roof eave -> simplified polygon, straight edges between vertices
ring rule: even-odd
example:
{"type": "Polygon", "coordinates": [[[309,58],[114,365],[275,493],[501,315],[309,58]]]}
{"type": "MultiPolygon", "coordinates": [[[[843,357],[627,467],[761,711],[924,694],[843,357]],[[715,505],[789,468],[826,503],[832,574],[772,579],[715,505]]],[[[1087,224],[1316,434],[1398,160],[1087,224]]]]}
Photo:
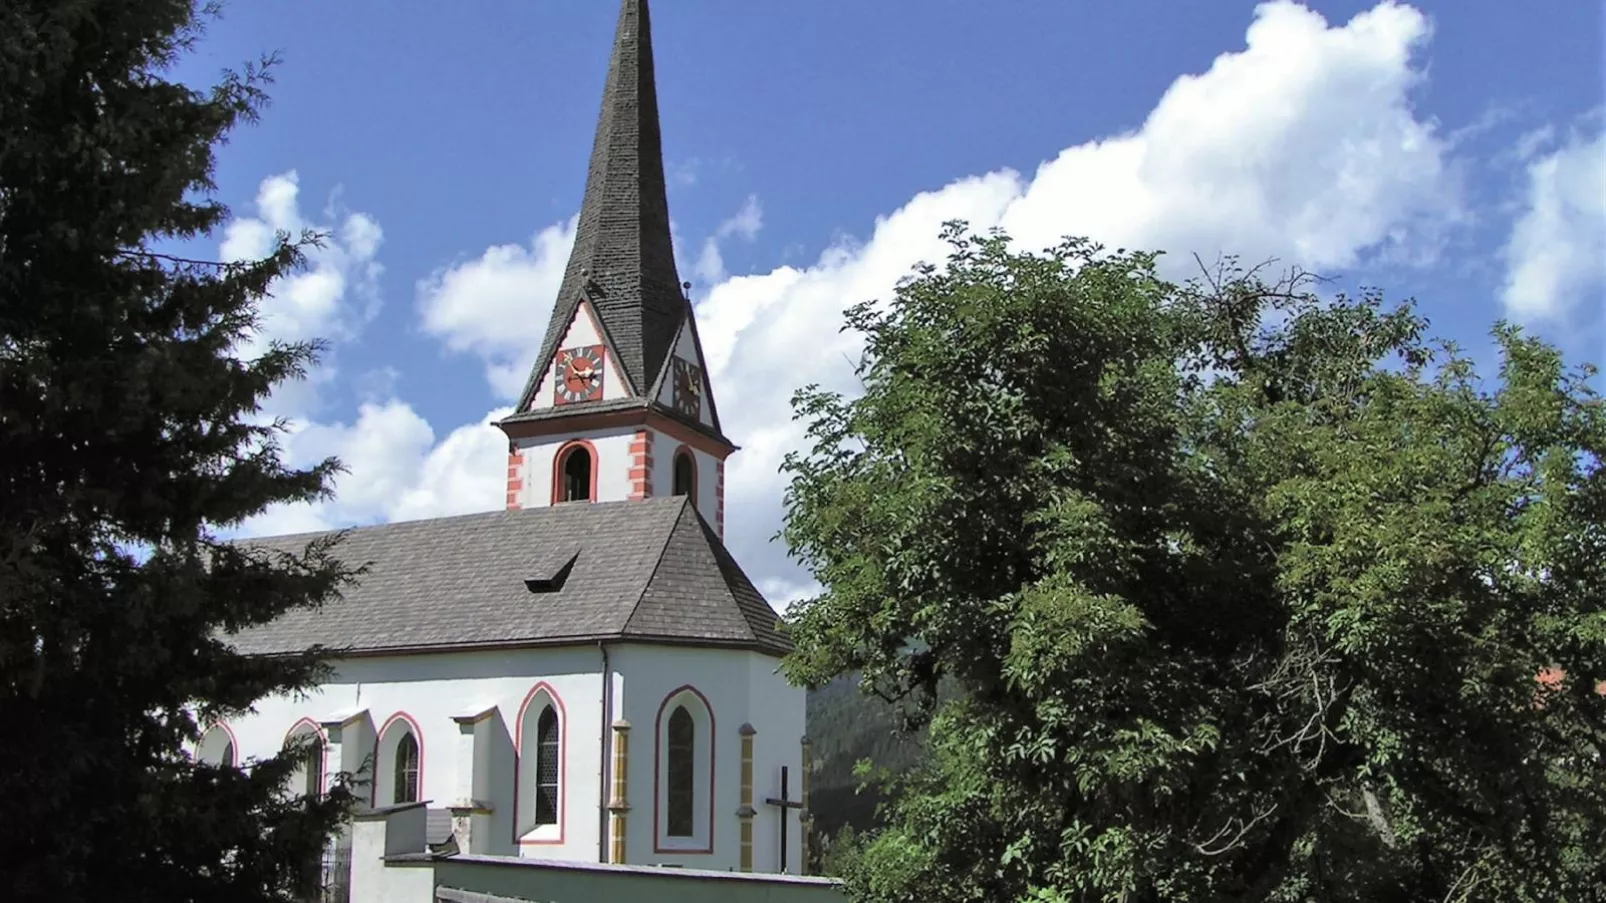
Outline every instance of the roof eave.
{"type": "MultiPolygon", "coordinates": [[[[751,651],[777,658],[783,658],[792,651],[793,646],[751,639],[723,639],[681,637],[648,633],[606,632],[553,638],[528,638],[512,640],[363,647],[354,646],[326,652],[324,658],[331,660],[477,652],[501,652],[520,649],[592,646],[598,643],[653,645],[751,651]]],[[[274,658],[301,655],[302,652],[277,650],[244,654],[250,657],[274,658]]]]}

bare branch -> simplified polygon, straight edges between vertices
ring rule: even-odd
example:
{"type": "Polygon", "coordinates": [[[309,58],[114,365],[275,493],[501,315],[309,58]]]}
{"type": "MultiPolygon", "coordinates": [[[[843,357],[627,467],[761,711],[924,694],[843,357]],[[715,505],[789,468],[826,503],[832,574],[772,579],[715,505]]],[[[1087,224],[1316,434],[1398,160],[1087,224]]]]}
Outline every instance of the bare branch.
{"type": "Polygon", "coordinates": [[[1194,845],[1198,852],[1206,856],[1219,856],[1243,846],[1243,839],[1254,827],[1272,815],[1278,808],[1277,804],[1273,804],[1246,822],[1230,818],[1222,828],[1208,840],[1194,845]],[[1216,848],[1211,849],[1211,845],[1217,842],[1230,831],[1235,821],[1240,822],[1242,826],[1232,838],[1216,848]]]}

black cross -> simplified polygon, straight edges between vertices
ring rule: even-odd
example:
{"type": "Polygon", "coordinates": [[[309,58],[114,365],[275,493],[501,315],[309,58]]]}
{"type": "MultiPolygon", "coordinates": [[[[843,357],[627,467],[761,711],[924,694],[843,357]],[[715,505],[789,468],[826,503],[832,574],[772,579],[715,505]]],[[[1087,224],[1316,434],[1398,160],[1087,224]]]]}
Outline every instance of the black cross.
{"type": "Polygon", "coordinates": [[[799,801],[793,801],[789,799],[788,779],[789,774],[787,766],[782,766],[780,772],[780,798],[767,798],[765,802],[780,809],[780,848],[779,869],[780,873],[787,873],[788,825],[789,821],[787,810],[792,809],[803,809],[803,803],[799,801]]]}

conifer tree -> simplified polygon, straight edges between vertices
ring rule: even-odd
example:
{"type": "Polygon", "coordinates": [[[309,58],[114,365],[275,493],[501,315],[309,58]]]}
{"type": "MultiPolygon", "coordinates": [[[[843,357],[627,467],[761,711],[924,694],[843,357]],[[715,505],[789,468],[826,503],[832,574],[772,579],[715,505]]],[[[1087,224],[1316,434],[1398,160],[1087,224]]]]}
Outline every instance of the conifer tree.
{"type": "Polygon", "coordinates": [[[209,720],[245,709],[266,695],[308,688],[324,673],[318,650],[273,659],[240,657],[226,642],[230,632],[327,599],[353,576],[319,544],[300,555],[269,557],[230,545],[219,536],[269,506],[325,496],[337,462],[296,470],[284,464],[260,405],[276,385],[303,372],[318,351],[314,344],[276,345],[250,355],[260,302],[273,280],[300,266],[308,237],[283,236],[267,258],[227,266],[186,258],[174,250],[213,233],[227,213],[211,196],[214,147],[261,108],[270,58],[201,92],[165,77],[215,10],[179,0],[9,0],[0,6],[0,797],[0,896],[9,901],[250,901],[308,899],[318,859],[351,797],[341,782],[319,797],[298,798],[287,790],[300,750],[238,768],[197,764],[188,754],[209,720]]]}

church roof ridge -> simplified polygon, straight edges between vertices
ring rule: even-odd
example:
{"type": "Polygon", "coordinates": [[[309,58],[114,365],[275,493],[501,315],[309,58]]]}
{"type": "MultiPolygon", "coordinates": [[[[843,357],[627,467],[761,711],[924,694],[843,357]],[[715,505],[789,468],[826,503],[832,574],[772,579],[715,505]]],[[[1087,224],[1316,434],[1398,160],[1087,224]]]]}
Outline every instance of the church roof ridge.
{"type": "Polygon", "coordinates": [[[673,251],[647,0],[622,0],[574,243],[544,340],[517,409],[526,409],[581,302],[589,301],[617,353],[618,362],[633,395],[645,395],[667,362],[680,328],[685,301],[673,251]]]}
{"type": "Polygon", "coordinates": [[[251,654],[284,654],[320,645],[341,656],[582,644],[605,640],[746,648],[778,656],[791,650],[778,624],[780,620],[685,496],[631,501],[568,504],[242,540],[242,546],[292,552],[323,536],[345,534],[333,554],[353,565],[370,564],[367,574],[320,609],[294,611],[229,638],[239,651],[251,654]],[[541,566],[544,549],[581,548],[568,576],[554,592],[532,593],[525,584],[541,566]]]}

